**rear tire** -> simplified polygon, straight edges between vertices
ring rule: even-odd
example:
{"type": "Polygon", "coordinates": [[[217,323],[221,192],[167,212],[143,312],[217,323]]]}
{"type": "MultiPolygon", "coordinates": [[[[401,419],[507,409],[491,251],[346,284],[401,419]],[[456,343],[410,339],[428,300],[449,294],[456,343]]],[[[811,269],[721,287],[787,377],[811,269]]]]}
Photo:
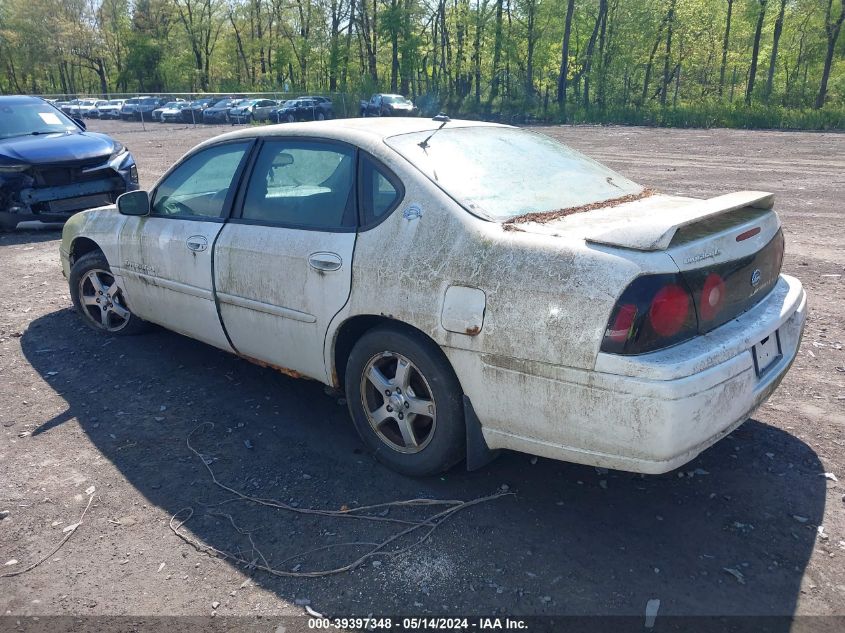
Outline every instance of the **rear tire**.
{"type": "Polygon", "coordinates": [[[79,257],[71,268],[69,279],[69,288],[74,306],[86,324],[93,329],[103,333],[124,336],[137,335],[149,330],[150,324],[131,313],[123,296],[123,291],[117,284],[104,254],[99,251],[93,251],[79,257]]]}
{"type": "Polygon", "coordinates": [[[6,217],[0,217],[0,233],[11,232],[15,230],[17,226],[18,222],[17,220],[12,218],[6,217]]]}
{"type": "Polygon", "coordinates": [[[349,409],[357,431],[365,444],[378,460],[395,471],[410,476],[426,476],[445,472],[465,456],[465,426],[462,403],[462,391],[458,380],[442,351],[422,334],[409,329],[393,326],[382,326],[369,331],[356,343],[348,359],[345,377],[345,389],[349,409]]]}

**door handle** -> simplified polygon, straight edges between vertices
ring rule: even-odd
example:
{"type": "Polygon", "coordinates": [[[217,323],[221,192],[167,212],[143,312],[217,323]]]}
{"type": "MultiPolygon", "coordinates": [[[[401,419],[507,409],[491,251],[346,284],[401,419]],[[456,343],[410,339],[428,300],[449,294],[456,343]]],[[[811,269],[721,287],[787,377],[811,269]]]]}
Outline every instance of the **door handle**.
{"type": "Polygon", "coordinates": [[[325,272],[335,271],[341,268],[342,264],[342,260],[340,256],[335,253],[327,252],[318,252],[310,255],[308,260],[311,267],[318,271],[325,272]]]}
{"type": "Polygon", "coordinates": [[[195,235],[187,238],[186,243],[187,248],[192,251],[197,252],[205,251],[208,246],[208,241],[206,237],[199,235],[195,235]]]}

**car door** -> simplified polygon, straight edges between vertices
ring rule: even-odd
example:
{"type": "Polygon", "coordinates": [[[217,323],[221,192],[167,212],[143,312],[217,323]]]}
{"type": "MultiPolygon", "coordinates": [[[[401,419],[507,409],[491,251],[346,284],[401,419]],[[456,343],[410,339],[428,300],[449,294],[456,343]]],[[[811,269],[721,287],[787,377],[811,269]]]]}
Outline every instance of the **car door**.
{"type": "Polygon", "coordinates": [[[323,351],[328,324],[345,304],[350,293],[352,258],[356,236],[355,149],[348,145],[332,141],[272,138],[264,141],[258,149],[251,175],[238,203],[235,215],[223,228],[215,246],[214,263],[216,294],[222,319],[233,345],[240,354],[323,381],[327,380],[323,351]]]}
{"type": "Polygon", "coordinates": [[[212,270],[213,245],[231,206],[243,167],[254,141],[250,139],[218,144],[199,150],[183,160],[166,175],[151,194],[151,214],[141,217],[127,217],[120,234],[120,273],[123,279],[126,295],[134,313],[144,319],[218,347],[232,350],[219,319],[213,293],[212,270]]]}

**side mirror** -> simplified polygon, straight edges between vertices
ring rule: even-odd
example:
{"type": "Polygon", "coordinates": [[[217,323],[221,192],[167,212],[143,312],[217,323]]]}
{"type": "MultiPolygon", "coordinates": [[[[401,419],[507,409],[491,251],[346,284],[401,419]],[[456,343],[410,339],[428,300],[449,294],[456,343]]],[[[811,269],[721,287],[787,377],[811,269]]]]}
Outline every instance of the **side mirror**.
{"type": "Polygon", "coordinates": [[[74,123],[78,126],[84,131],[88,128],[86,124],[82,118],[74,117],[73,118],[74,123]]]}
{"type": "Polygon", "coordinates": [[[145,216],[150,214],[150,201],[148,192],[138,190],[125,193],[119,196],[117,200],[117,207],[119,212],[124,215],[131,216],[145,216]]]}

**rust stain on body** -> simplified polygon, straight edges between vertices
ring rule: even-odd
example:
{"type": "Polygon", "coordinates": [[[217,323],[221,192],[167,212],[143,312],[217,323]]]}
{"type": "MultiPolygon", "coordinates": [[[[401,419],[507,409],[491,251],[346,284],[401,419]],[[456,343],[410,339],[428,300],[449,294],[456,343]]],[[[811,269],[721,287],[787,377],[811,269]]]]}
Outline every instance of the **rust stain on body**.
{"type": "Polygon", "coordinates": [[[251,363],[261,367],[273,369],[283,374],[296,379],[305,379],[307,377],[297,371],[290,369],[264,361],[243,355],[238,356],[251,363]]]}

